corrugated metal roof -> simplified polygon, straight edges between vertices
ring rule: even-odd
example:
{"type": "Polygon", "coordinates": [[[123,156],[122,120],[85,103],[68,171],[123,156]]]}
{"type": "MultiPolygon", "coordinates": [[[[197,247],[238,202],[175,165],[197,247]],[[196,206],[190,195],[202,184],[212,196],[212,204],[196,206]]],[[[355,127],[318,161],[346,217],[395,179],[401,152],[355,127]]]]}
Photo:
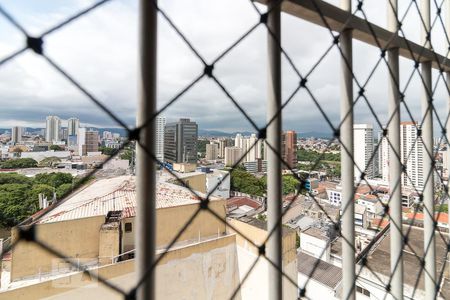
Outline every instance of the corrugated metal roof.
{"type": "MultiPolygon", "coordinates": [[[[122,218],[131,217],[136,216],[136,185],[134,176],[121,176],[113,178],[100,180],[95,182],[78,193],[66,199],[59,205],[42,217],[37,223],[48,223],[76,219],[96,216],[105,215],[110,211],[122,211],[122,218]]],[[[200,198],[196,197],[190,190],[184,187],[166,182],[158,182],[156,194],[156,209],[183,205],[200,203],[200,198]]],[[[212,198],[209,200],[215,200],[218,198],[212,198]]],[[[199,194],[201,198],[205,195],[199,194]]]]}
{"type": "Polygon", "coordinates": [[[342,269],[331,264],[302,252],[299,252],[297,256],[297,262],[298,272],[308,277],[333,289],[335,289],[342,279],[342,269]]]}

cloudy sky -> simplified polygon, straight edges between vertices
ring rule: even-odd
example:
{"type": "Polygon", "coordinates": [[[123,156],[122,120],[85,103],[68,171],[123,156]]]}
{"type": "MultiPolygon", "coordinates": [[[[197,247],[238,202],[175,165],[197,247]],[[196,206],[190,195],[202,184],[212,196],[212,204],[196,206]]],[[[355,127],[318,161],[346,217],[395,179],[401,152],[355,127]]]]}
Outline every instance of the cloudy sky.
{"type": "MultiPolygon", "coordinates": [[[[45,38],[45,53],[130,126],[135,124],[138,70],[137,43],[138,2],[129,0],[114,0],[45,38]]],[[[29,51],[0,67],[0,128],[16,125],[44,127],[45,115],[55,114],[64,119],[77,115],[84,124],[103,126],[118,126],[111,119],[40,57],[29,51]]],[[[212,61],[260,19],[248,0],[164,0],[159,4],[208,63],[212,61]]],[[[261,128],[265,122],[267,79],[267,32],[260,26],[215,65],[214,73],[232,95],[261,128]]],[[[227,97],[211,79],[204,78],[163,113],[170,120],[187,116],[198,122],[202,129],[233,131],[253,130],[251,126],[227,97]]],[[[164,19],[160,17],[158,32],[158,106],[161,107],[203,71],[203,65],[164,19]]],[[[282,45],[300,72],[305,76],[332,43],[330,33],[323,28],[282,14],[282,45]]],[[[18,20],[29,33],[36,36],[80,10],[96,2],[91,0],[70,0],[62,1],[0,0],[0,5],[18,20]]],[[[308,86],[335,126],[339,123],[340,64],[338,50],[333,48],[308,78],[308,86]]],[[[300,132],[331,132],[308,93],[301,89],[282,113],[284,129],[294,129],[300,132]]],[[[365,88],[367,96],[382,123],[387,122],[387,66],[382,62],[365,88]]],[[[379,58],[379,49],[354,41],[354,71],[359,81],[363,84],[379,58]]],[[[23,35],[0,16],[0,59],[20,48],[24,42],[23,35]]],[[[420,119],[421,79],[416,73],[406,91],[406,101],[415,119],[420,119]]],[[[382,26],[386,23],[386,5],[378,0],[366,0],[363,6],[370,21],[382,26]]],[[[406,36],[417,43],[420,39],[420,21],[417,11],[412,7],[403,23],[406,36]]],[[[287,98],[297,86],[299,79],[287,61],[283,58],[283,100],[287,98]]],[[[441,81],[437,84],[435,101],[439,117],[444,119],[447,100],[445,84],[441,81]]],[[[360,99],[355,107],[355,122],[376,123],[365,102],[360,99]]],[[[438,21],[432,33],[433,45],[436,51],[445,54],[446,44],[441,25],[438,21]]],[[[401,86],[404,87],[413,69],[412,61],[401,59],[401,86]]],[[[407,0],[400,2],[400,15],[405,14],[407,0]]],[[[402,119],[410,120],[404,109],[402,119]]],[[[259,11],[264,11],[264,6],[258,6],[259,11]]],[[[434,72],[434,83],[439,73],[434,72]]],[[[433,3],[432,14],[436,11],[433,3]]]]}

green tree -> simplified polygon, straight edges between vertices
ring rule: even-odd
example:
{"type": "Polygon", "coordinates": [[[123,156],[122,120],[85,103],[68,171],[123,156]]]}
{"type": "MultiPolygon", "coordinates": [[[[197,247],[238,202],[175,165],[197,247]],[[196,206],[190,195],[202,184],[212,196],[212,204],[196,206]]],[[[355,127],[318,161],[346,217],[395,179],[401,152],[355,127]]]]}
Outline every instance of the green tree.
{"type": "Polygon", "coordinates": [[[57,199],[60,199],[67,195],[68,193],[72,191],[72,184],[68,183],[64,183],[66,184],[63,184],[58,187],[57,186],[56,193],[57,199]]]}
{"type": "Polygon", "coordinates": [[[447,213],[448,211],[448,206],[447,204],[443,204],[441,205],[437,205],[436,207],[436,211],[443,213],[447,213]]]}
{"type": "Polygon", "coordinates": [[[32,179],[23,175],[15,173],[0,173],[0,186],[6,184],[24,184],[31,185],[32,183],[32,179]]]}
{"type": "Polygon", "coordinates": [[[63,184],[68,183],[72,184],[73,177],[71,174],[65,173],[59,173],[53,172],[51,173],[45,173],[37,174],[34,179],[34,182],[40,184],[45,184],[56,188],[63,184]]]}
{"type": "Polygon", "coordinates": [[[48,157],[40,161],[38,164],[39,167],[52,167],[61,162],[61,159],[53,156],[54,157],[48,157]]]}
{"type": "Polygon", "coordinates": [[[133,158],[133,150],[129,149],[127,149],[123,151],[120,155],[120,159],[128,160],[131,164],[131,162],[133,158]]]}
{"type": "Polygon", "coordinates": [[[36,184],[32,186],[31,190],[28,191],[27,196],[28,201],[32,201],[34,203],[38,203],[39,195],[39,194],[43,194],[48,200],[51,200],[53,197],[54,188],[52,186],[45,184],[36,184]]]}
{"type": "Polygon", "coordinates": [[[234,169],[231,173],[231,189],[237,191],[238,191],[252,195],[259,196],[264,196],[266,189],[266,182],[264,178],[259,178],[245,171],[238,169],[234,169]]]}
{"type": "Polygon", "coordinates": [[[282,176],[282,191],[283,195],[294,193],[299,189],[301,184],[300,183],[294,176],[290,175],[286,175],[282,176]]]}
{"type": "Polygon", "coordinates": [[[26,168],[30,168],[37,167],[37,161],[31,158],[19,158],[17,159],[9,160],[4,162],[0,164],[0,167],[6,169],[26,168]]]}
{"type": "Polygon", "coordinates": [[[4,227],[9,228],[16,225],[25,219],[30,215],[37,211],[38,207],[38,203],[31,200],[26,196],[29,190],[29,185],[25,184],[2,184],[0,187],[0,225],[4,227]]]}
{"type": "Polygon", "coordinates": [[[197,143],[197,152],[198,152],[202,153],[201,157],[205,157],[206,153],[206,145],[210,143],[208,140],[198,140],[197,143]]]}
{"type": "Polygon", "coordinates": [[[98,149],[98,150],[103,153],[101,154],[112,156],[110,155],[115,155],[113,154],[117,153],[118,149],[111,148],[103,146],[100,146],[98,149]]]}
{"type": "Polygon", "coordinates": [[[49,148],[49,150],[58,151],[62,151],[66,150],[64,148],[59,146],[60,145],[51,145],[49,148]]]}

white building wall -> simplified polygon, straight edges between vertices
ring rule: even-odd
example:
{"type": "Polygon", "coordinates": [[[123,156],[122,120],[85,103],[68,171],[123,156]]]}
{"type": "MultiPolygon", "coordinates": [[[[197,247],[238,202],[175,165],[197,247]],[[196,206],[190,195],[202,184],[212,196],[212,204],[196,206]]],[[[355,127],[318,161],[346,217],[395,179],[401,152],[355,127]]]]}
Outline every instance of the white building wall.
{"type": "Polygon", "coordinates": [[[84,144],[85,146],[86,140],[86,128],[79,128],[77,138],[78,151],[78,155],[80,155],[80,157],[83,153],[82,148],[84,144]]]}
{"type": "Polygon", "coordinates": [[[227,172],[223,172],[217,171],[211,174],[207,174],[206,179],[207,193],[209,194],[220,182],[220,184],[216,190],[212,193],[212,196],[222,197],[220,198],[226,199],[230,198],[230,176],[226,176],[227,172]]]}
{"type": "Polygon", "coordinates": [[[403,186],[410,187],[414,187],[418,189],[423,189],[425,177],[427,177],[427,174],[423,174],[423,157],[424,153],[423,144],[420,138],[417,138],[417,130],[416,126],[420,127],[420,126],[411,122],[402,122],[401,125],[400,135],[401,143],[401,149],[402,147],[401,156],[402,162],[406,167],[407,174],[402,173],[402,182],[403,186]]]}
{"type": "Polygon", "coordinates": [[[46,123],[45,140],[49,142],[55,142],[60,141],[60,137],[61,121],[59,117],[55,116],[48,116],[46,119],[46,123]]]}
{"type": "Polygon", "coordinates": [[[304,233],[300,233],[300,248],[306,253],[312,256],[322,260],[326,262],[330,262],[330,258],[331,250],[329,243],[325,240],[321,239],[315,237],[304,233]]]}
{"type": "Polygon", "coordinates": [[[329,287],[309,278],[309,277],[298,272],[298,284],[300,288],[304,288],[306,284],[306,289],[305,298],[313,300],[323,300],[325,299],[334,300],[341,299],[335,295],[335,291],[329,287]]]}
{"type": "MultiPolygon", "coordinates": [[[[269,284],[268,279],[268,274],[270,265],[265,258],[260,258],[251,272],[241,287],[241,300],[254,300],[252,299],[264,300],[269,299],[269,293],[268,288],[269,284]]],[[[258,257],[253,252],[249,251],[243,247],[237,246],[239,275],[241,283],[248,271],[258,257]]],[[[283,299],[290,300],[297,299],[298,292],[297,287],[292,284],[287,278],[283,277],[283,299]]],[[[297,281],[297,263],[295,259],[292,262],[283,268],[284,273],[295,282],[297,281]]]]}
{"type": "Polygon", "coordinates": [[[356,180],[359,180],[362,172],[365,172],[367,178],[373,178],[373,162],[374,162],[371,158],[373,154],[374,149],[373,138],[373,126],[370,124],[353,124],[354,142],[354,175],[356,180]]]}
{"type": "Polygon", "coordinates": [[[166,123],[166,118],[162,116],[158,116],[160,117],[156,117],[156,158],[161,161],[164,161],[164,130],[166,123]]]}
{"type": "Polygon", "coordinates": [[[388,182],[389,180],[389,143],[387,139],[388,138],[383,138],[382,134],[379,134],[379,142],[380,140],[381,144],[379,147],[379,153],[378,151],[379,157],[378,161],[379,165],[379,170],[382,180],[388,182]]]}

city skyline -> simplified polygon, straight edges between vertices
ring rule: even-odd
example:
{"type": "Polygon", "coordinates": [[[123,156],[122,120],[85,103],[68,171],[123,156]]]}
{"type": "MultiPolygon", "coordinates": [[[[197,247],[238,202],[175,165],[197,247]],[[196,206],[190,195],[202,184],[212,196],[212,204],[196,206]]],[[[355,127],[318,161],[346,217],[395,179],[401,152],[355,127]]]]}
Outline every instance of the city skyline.
{"type": "MultiPolygon", "coordinates": [[[[137,39],[137,2],[113,1],[100,10],[95,11],[78,22],[64,29],[64,34],[56,34],[45,40],[46,53],[53,58],[90,92],[132,128],[136,124],[137,85],[128,83],[137,81],[137,39]],[[96,49],[105,55],[105,59],[96,60],[90,49],[96,49]],[[111,49],[110,44],[118,38],[124,42],[111,49]],[[104,24],[107,19],[118,20],[113,24],[104,24]],[[95,65],[95,69],[82,67],[86,65],[95,65]]],[[[0,127],[36,127],[42,115],[55,114],[64,119],[68,118],[76,111],[79,118],[92,127],[114,127],[118,125],[42,61],[30,52],[26,52],[0,70],[0,89],[4,100],[16,104],[12,106],[4,106],[0,112],[0,127]],[[26,89],[10,89],[14,82],[27,82],[26,89]]],[[[160,4],[178,26],[184,28],[183,32],[206,60],[211,61],[256,21],[258,17],[249,3],[241,2],[231,3],[200,1],[204,11],[195,11],[189,3],[172,2],[160,4]],[[209,28],[190,24],[194,14],[197,20],[214,20],[221,38],[217,39],[209,28]],[[205,42],[214,37],[214,43],[205,42]]],[[[266,117],[265,112],[267,83],[265,53],[267,39],[260,28],[215,66],[214,73],[236,100],[260,128],[265,125],[266,117]],[[264,50],[254,52],[255,47],[264,50]]],[[[189,115],[202,128],[229,132],[254,130],[228,99],[212,81],[204,78],[163,113],[176,119],[189,115]]],[[[158,103],[160,109],[203,70],[203,66],[195,57],[166,23],[161,21],[160,25],[158,103]],[[173,62],[173,57],[178,57],[184,61],[182,66],[173,62]]],[[[313,49],[324,49],[332,43],[327,33],[316,26],[282,14],[283,46],[296,65],[305,66],[298,71],[305,74],[321,54],[313,49]],[[308,43],[292,38],[297,32],[303,32],[308,43]]],[[[30,32],[38,34],[72,13],[87,6],[85,1],[72,1],[60,7],[46,2],[39,6],[26,5],[21,1],[7,2],[6,9],[19,19],[30,32]],[[45,18],[36,18],[43,13],[51,13],[45,18]]],[[[339,83],[336,74],[339,68],[338,50],[332,49],[323,62],[310,76],[307,84],[321,106],[330,108],[327,113],[334,126],[339,125],[338,105],[339,83]]],[[[320,128],[325,132],[332,133],[325,120],[305,91],[301,89],[284,112],[283,128],[305,133],[320,128]]],[[[387,95],[381,87],[386,86],[387,69],[382,63],[365,88],[365,94],[383,124],[387,119],[387,95]]],[[[378,50],[356,42],[354,46],[355,75],[359,78],[366,78],[378,59],[378,50]]],[[[415,119],[420,119],[420,77],[416,75],[405,93],[406,101],[415,119]]],[[[297,75],[283,59],[283,102],[287,99],[298,83],[297,75]]],[[[0,50],[8,55],[22,43],[19,33],[12,28],[8,34],[0,34],[0,50]]],[[[364,3],[369,18],[377,24],[385,24],[385,4],[364,3]]],[[[376,123],[366,104],[361,98],[355,106],[356,123],[376,123]]],[[[440,82],[437,86],[435,104],[442,120],[446,119],[442,113],[447,104],[444,85],[440,82]]],[[[414,68],[408,61],[400,59],[400,81],[404,83],[414,68]]],[[[419,37],[418,26],[412,22],[402,26],[405,33],[415,42],[419,37]]],[[[439,52],[446,53],[445,41],[432,35],[434,49],[439,52]]],[[[399,1],[400,15],[405,9],[405,1],[399,1]]],[[[412,11],[408,17],[417,19],[416,12],[412,11]]],[[[403,118],[409,117],[402,107],[403,118]]],[[[437,78],[435,71],[432,78],[437,78]]]]}

